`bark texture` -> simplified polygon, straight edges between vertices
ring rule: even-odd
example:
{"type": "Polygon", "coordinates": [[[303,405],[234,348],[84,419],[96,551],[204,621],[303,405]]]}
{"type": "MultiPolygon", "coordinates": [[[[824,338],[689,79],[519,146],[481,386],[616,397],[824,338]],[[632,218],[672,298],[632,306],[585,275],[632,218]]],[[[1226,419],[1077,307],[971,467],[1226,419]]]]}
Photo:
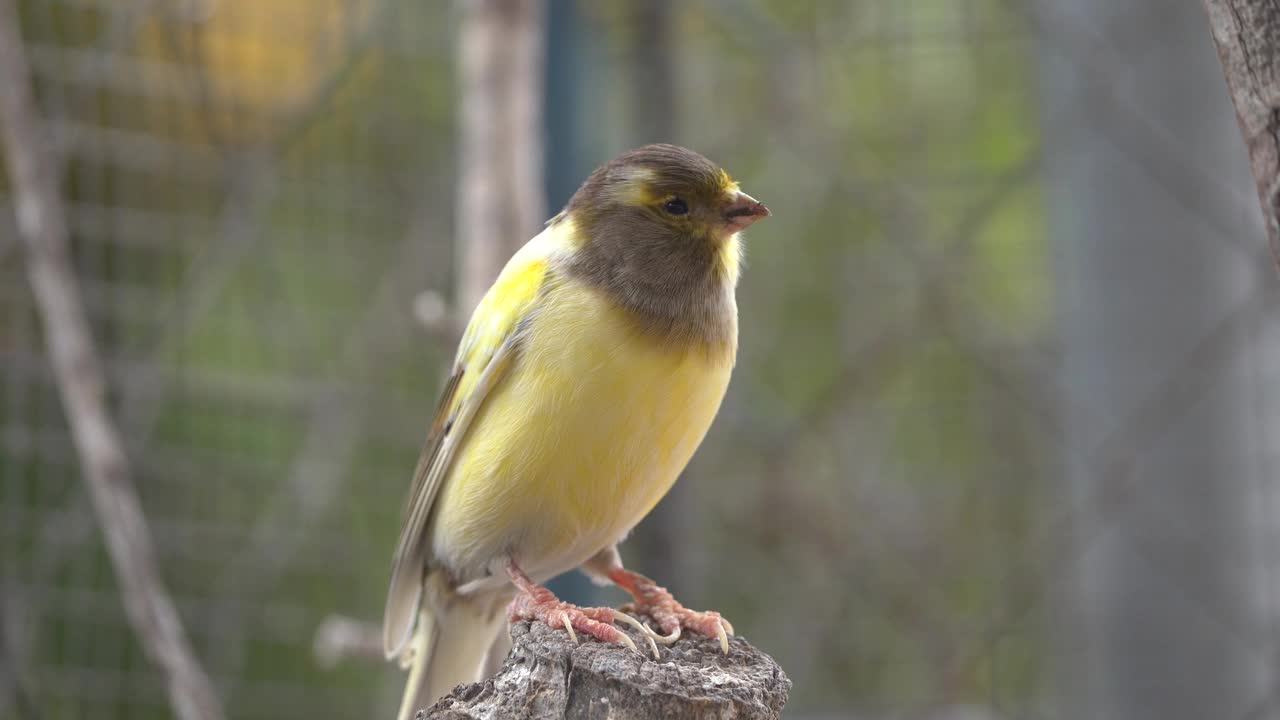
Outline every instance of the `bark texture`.
{"type": "MultiPolygon", "coordinates": [[[[623,647],[586,639],[576,646],[563,631],[524,621],[512,626],[513,649],[498,674],[484,682],[461,686],[418,716],[426,720],[485,720],[501,718],[601,720],[689,720],[709,718],[724,720],[771,720],[780,716],[792,683],[773,659],[740,638],[732,638],[729,655],[722,654],[716,640],[687,634],[670,647],[660,648],[658,661],[623,647]]],[[[646,647],[638,634],[631,634],[638,647],[646,647]]]]}
{"type": "Polygon", "coordinates": [[[1275,0],[1204,0],[1214,40],[1247,147],[1274,259],[1280,264],[1280,3],[1275,0]]]}

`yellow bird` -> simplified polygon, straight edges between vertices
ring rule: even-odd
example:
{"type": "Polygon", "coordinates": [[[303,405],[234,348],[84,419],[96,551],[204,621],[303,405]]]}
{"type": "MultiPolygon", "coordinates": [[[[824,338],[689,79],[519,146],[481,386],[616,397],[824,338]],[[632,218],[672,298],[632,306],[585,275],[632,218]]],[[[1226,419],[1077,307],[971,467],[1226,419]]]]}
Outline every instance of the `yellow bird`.
{"type": "Polygon", "coordinates": [[[651,580],[623,568],[616,546],[668,491],[699,445],[719,408],[735,362],[738,329],[735,291],[740,265],[739,232],[770,211],[743,191],[723,169],[696,152],[672,145],[651,145],[625,153],[593,172],[562,211],[512,258],[476,309],[468,324],[416,469],[395,555],[384,620],[384,651],[411,669],[399,716],[406,719],[460,683],[474,681],[500,664],[510,643],[503,621],[527,618],[610,642],[634,645],[612,622],[627,622],[645,632],[650,645],[675,642],[683,628],[718,638],[725,649],[731,627],[716,613],[687,610],[651,580]],[[637,609],[656,618],[661,634],[610,608],[580,608],[561,601],[539,584],[576,567],[600,583],[613,582],[633,595],[637,609]]]}

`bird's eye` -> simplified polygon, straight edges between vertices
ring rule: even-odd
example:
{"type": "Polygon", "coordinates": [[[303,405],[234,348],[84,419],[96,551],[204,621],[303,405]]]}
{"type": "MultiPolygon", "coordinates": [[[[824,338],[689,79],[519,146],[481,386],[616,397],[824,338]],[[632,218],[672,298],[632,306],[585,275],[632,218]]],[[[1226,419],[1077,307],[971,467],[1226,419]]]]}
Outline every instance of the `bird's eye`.
{"type": "Polygon", "coordinates": [[[664,209],[668,213],[674,215],[684,215],[688,213],[688,206],[681,198],[674,198],[665,202],[664,209]]]}

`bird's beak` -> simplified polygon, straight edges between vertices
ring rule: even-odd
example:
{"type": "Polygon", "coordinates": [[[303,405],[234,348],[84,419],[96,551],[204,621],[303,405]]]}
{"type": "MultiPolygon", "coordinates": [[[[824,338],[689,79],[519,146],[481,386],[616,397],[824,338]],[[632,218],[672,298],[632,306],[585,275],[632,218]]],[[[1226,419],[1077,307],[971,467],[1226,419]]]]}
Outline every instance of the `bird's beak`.
{"type": "Polygon", "coordinates": [[[725,206],[723,210],[723,217],[728,227],[730,232],[739,232],[758,220],[771,214],[767,207],[747,194],[737,191],[732,198],[725,206]]]}

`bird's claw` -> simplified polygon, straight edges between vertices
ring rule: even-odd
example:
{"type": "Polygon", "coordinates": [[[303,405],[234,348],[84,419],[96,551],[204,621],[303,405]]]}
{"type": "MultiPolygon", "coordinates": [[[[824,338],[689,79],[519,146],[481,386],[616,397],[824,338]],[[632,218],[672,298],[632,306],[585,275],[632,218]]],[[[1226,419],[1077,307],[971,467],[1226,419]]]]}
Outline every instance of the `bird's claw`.
{"type": "Polygon", "coordinates": [[[578,639],[574,630],[570,619],[566,612],[561,612],[559,616],[561,626],[565,629],[574,645],[578,645],[578,639]]]}
{"type": "Polygon", "coordinates": [[[668,644],[681,636],[681,627],[686,627],[704,636],[716,638],[723,654],[729,654],[729,636],[733,635],[732,625],[715,611],[699,612],[680,607],[674,611],[675,618],[667,621],[667,625],[674,624],[674,628],[669,636],[670,640],[668,644]]]}
{"type": "Polygon", "coordinates": [[[646,625],[642,629],[647,639],[654,643],[669,646],[681,637],[683,627],[705,636],[716,638],[724,655],[729,653],[729,637],[735,634],[732,624],[715,611],[700,612],[684,608],[668,591],[646,579],[635,585],[635,601],[628,606],[638,613],[648,615],[654,619],[662,632],[656,631],[646,625]]]}
{"type": "Polygon", "coordinates": [[[656,638],[660,638],[647,626],[635,618],[627,614],[617,610],[613,610],[613,620],[627,624],[639,631],[646,639],[655,660],[659,658],[658,648],[655,642],[656,638]]]}
{"type": "Polygon", "coordinates": [[[647,625],[643,625],[643,631],[646,637],[652,642],[666,646],[670,646],[679,639],[682,633],[682,629],[678,624],[670,634],[664,635],[653,630],[647,625]]]}
{"type": "MultiPolygon", "coordinates": [[[[509,608],[509,616],[512,621],[524,619],[540,621],[552,628],[563,628],[575,645],[579,643],[578,633],[582,633],[602,641],[622,645],[639,654],[638,648],[632,638],[611,624],[616,620],[627,622],[640,629],[644,629],[640,622],[612,608],[583,608],[561,601],[548,592],[538,597],[522,594],[517,596],[509,608]]],[[[649,644],[656,659],[657,655],[656,647],[650,639],[649,644]]]]}

